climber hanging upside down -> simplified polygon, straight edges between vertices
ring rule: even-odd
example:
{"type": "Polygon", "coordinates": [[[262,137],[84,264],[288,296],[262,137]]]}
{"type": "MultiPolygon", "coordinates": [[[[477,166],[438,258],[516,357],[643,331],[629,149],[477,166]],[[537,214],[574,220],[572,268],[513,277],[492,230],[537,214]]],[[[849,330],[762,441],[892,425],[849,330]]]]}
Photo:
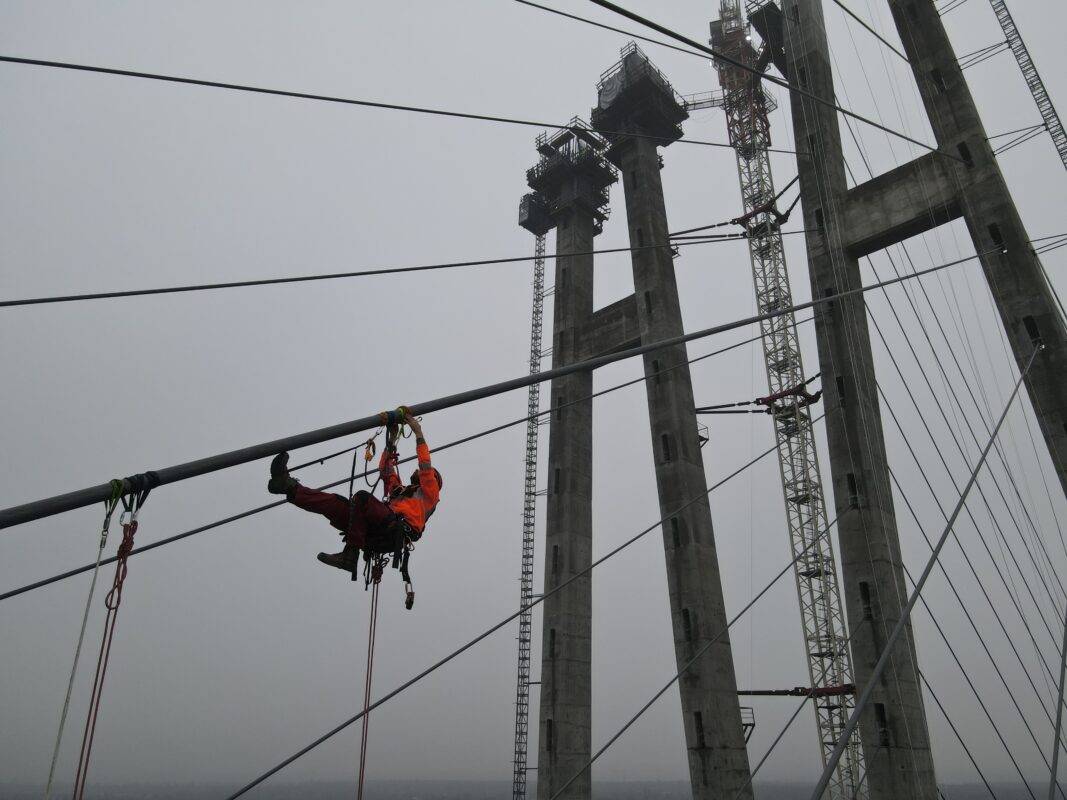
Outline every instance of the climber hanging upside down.
{"type": "Polygon", "coordinates": [[[397,452],[394,444],[398,430],[395,424],[390,424],[387,434],[387,443],[379,463],[379,473],[384,485],[385,501],[379,500],[368,491],[357,491],[350,500],[341,495],[307,488],[290,476],[287,466],[289,453],[281,453],[272,460],[268,492],[275,494],[284,494],[290,503],[304,510],[325,516],[332,526],[340,532],[345,543],[343,550],[336,554],[319,553],[318,560],[325,564],[354,573],[358,568],[361,548],[371,554],[399,552],[408,543],[421,539],[426,523],[438,504],[443,481],[440,472],[432,467],[430,455],[419,421],[412,416],[405,414],[403,420],[415,434],[418,469],[412,473],[410,485],[404,485],[397,474],[397,452]]]}

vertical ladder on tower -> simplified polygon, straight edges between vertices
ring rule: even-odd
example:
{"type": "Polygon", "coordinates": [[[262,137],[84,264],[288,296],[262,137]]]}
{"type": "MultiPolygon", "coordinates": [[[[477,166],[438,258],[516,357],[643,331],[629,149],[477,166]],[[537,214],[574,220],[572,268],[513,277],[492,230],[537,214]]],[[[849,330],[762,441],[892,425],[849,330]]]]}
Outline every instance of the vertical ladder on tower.
{"type": "MultiPolygon", "coordinates": [[[[828,524],[812,421],[804,405],[795,398],[782,402],[770,417],[774,426],[792,554],[798,558],[794,569],[812,692],[853,684],[853,671],[832,541],[825,534],[828,524]]],[[[715,61],[721,90],[687,99],[687,108],[722,107],[726,114],[729,140],[735,151],[744,209],[750,220],[746,225],[756,296],[760,314],[793,305],[779,222],[770,209],[776,196],[768,151],[771,141],[768,114],[774,104],[754,75],[726,62],[715,61]]],[[[794,314],[790,313],[761,323],[761,337],[770,394],[775,394],[804,384],[805,378],[794,314]]],[[[711,23],[712,45],[723,54],[751,67],[764,70],[771,57],[769,51],[756,51],[751,42],[750,27],[741,13],[740,0],[720,0],[720,19],[711,23]]],[[[864,800],[870,795],[863,782],[864,764],[858,736],[852,736],[831,782],[827,796],[833,800],[864,800]]],[[[813,702],[824,765],[836,746],[854,709],[854,697],[848,693],[829,702],[813,702]]],[[[772,3],[749,0],[750,10],[754,5],[778,11],[772,3]]]]}
{"type": "Polygon", "coordinates": [[[990,0],[991,5],[1011,50],[1022,72],[1025,81],[1034,99],[1043,120],[1046,129],[1049,133],[1064,165],[1067,169],[1067,136],[1046,89],[1008,9],[1004,0],[990,0]]]}
{"type": "MultiPolygon", "coordinates": [[[[537,459],[539,428],[540,385],[536,383],[528,388],[528,414],[530,418],[527,423],[525,458],[523,521],[520,581],[520,607],[524,609],[519,618],[519,624],[513,774],[513,800],[525,800],[527,775],[530,676],[531,660],[532,614],[529,606],[533,599],[533,584],[537,486],[537,459]]],[[[529,366],[531,374],[541,371],[545,262],[545,234],[536,235],[529,366]]]]}

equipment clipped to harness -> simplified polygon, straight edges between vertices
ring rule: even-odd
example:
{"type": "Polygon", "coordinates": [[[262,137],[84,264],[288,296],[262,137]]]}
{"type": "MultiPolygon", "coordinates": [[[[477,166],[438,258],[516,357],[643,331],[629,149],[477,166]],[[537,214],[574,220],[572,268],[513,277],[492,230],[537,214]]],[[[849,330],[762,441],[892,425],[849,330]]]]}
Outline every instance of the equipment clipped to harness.
{"type": "MultiPolygon", "coordinates": [[[[414,531],[403,517],[394,515],[392,520],[378,533],[364,541],[362,551],[363,567],[362,574],[365,590],[373,589],[375,594],[387,567],[391,564],[394,568],[399,570],[404,581],[405,609],[412,610],[414,603],[414,592],[409,570],[410,554],[420,535],[414,531]]],[[[398,439],[403,436],[404,422],[407,418],[408,410],[402,406],[394,411],[381,412],[380,417],[386,426],[384,459],[391,469],[395,469],[398,439]]],[[[352,468],[349,483],[349,527],[351,530],[355,506],[354,487],[358,458],[358,449],[353,454],[352,468]]],[[[365,443],[364,462],[371,462],[376,452],[375,440],[380,430],[365,443]]],[[[381,479],[381,471],[378,477],[370,486],[373,493],[381,479]]],[[[353,568],[351,575],[353,581],[359,580],[360,572],[353,568]]],[[[354,558],[360,559],[358,550],[354,558]]],[[[385,500],[389,499],[383,488],[385,500]]]]}
{"type": "Polygon", "coordinates": [[[410,554],[414,547],[412,543],[408,542],[405,546],[400,569],[402,577],[404,581],[405,601],[405,607],[408,611],[412,609],[415,601],[415,595],[409,569],[409,562],[410,554]]]}
{"type": "MultiPolygon", "coordinates": [[[[411,553],[414,549],[414,542],[418,538],[407,525],[401,522],[396,522],[390,527],[391,537],[394,543],[388,551],[381,549],[389,546],[385,543],[376,544],[366,543],[363,552],[363,569],[362,574],[365,590],[376,589],[383,577],[386,569],[392,564],[393,569],[398,570],[404,583],[405,607],[408,611],[413,608],[415,597],[409,566],[411,553]]],[[[352,579],[357,581],[357,572],[352,572],[352,579]]]]}

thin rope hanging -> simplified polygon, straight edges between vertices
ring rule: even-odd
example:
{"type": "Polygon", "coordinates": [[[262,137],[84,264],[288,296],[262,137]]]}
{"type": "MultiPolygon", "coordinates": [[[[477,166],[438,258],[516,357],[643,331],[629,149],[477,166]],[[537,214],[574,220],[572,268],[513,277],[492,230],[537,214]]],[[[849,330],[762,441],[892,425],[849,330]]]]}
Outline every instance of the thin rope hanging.
{"type": "Polygon", "coordinates": [[[371,606],[368,633],[368,641],[366,665],[364,698],[359,763],[357,794],[357,800],[363,800],[366,768],[366,759],[369,730],[369,714],[370,710],[376,635],[380,581],[382,576],[383,568],[379,563],[375,563],[372,570],[371,606]]]}
{"type": "Polygon", "coordinates": [[[105,502],[105,512],[99,539],[98,550],[75,649],[71,669],[55,742],[44,796],[44,800],[49,800],[52,791],[57,764],[68,715],[73,688],[85,635],[89,615],[102,561],[103,553],[107,542],[112,516],[122,497],[122,481],[114,478],[111,482],[113,492],[111,498],[105,502]]]}
{"type": "Polygon", "coordinates": [[[115,574],[112,586],[105,599],[107,611],[81,747],[72,800],[83,800],[105,678],[107,673],[127,569],[126,561],[133,548],[135,535],[138,527],[138,515],[151,489],[151,484],[121,499],[124,509],[122,520],[123,538],[119,548],[115,574]]]}

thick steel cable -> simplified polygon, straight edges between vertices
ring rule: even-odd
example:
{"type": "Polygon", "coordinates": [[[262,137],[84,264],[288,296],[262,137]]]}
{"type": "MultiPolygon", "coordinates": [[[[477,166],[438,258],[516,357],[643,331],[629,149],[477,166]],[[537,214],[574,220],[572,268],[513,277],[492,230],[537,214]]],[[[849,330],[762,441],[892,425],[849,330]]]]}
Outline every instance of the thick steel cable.
{"type": "Polygon", "coordinates": [[[765,586],[707,642],[703,645],[685,662],[665,685],[661,688],[614,734],[601,747],[596,753],[551,796],[549,800],[557,800],[571,784],[592,767],[595,762],[661,697],[679,680],[683,674],[729,631],[732,626],[740,619],[811,549],[823,539],[837,523],[836,517],[810,542],[791,559],[776,575],[769,583],[765,586]]]}
{"type": "MultiPolygon", "coordinates": [[[[573,124],[513,118],[496,115],[456,111],[294,91],[274,89],[243,84],[239,84],[91,65],[0,55],[0,62],[149,80],[258,94],[324,102],[384,110],[398,111],[486,122],[555,129],[571,129],[573,124]]],[[[682,138],[675,141],[688,144],[732,149],[732,144],[682,138]]],[[[632,132],[614,131],[601,131],[613,136],[654,139],[659,137],[632,132]]],[[[769,151],[796,154],[791,150],[773,149],[769,151]]]]}
{"type": "Polygon", "coordinates": [[[577,15],[569,13],[527,0],[514,0],[514,2],[552,14],[583,23],[608,31],[621,34],[627,37],[666,48],[688,55],[697,57],[706,62],[708,56],[693,50],[679,47],[670,43],[644,36],[640,34],[618,28],[577,15]]]}
{"type": "Polygon", "coordinates": [[[963,163],[961,159],[934,146],[929,145],[847,109],[832,101],[818,96],[789,82],[752,67],[639,15],[629,11],[607,0],[588,0],[594,4],[646,26],[717,59],[753,75],[760,80],[772,83],[885,132],[949,159],[963,163]]]}
{"type": "MultiPolygon", "coordinates": [[[[780,317],[849,297],[860,296],[867,291],[913,279],[980,258],[984,252],[931,267],[911,275],[815,298],[805,302],[601,356],[465,391],[407,406],[411,414],[420,415],[451,408],[571,374],[596,369],[610,364],[780,317]]],[[[369,416],[207,457],[161,469],[124,478],[127,490],[171,484],[272,456],[281,452],[308,446],[377,428],[381,423],[381,414],[369,416]]],[[[0,510],[0,528],[5,528],[95,504],[110,495],[110,483],[100,485],[0,510]]]]}
{"type": "Polygon", "coordinates": [[[986,459],[1020,389],[1034,362],[1036,355],[1042,348],[1035,349],[1014,387],[1012,393],[999,418],[987,444],[984,448],[926,565],[918,580],[874,667],[850,717],[811,795],[811,800],[820,800],[852,735],[858,726],[860,716],[870,702],[899,639],[910,620],[911,614],[934,567],[986,459]]]}
{"type": "Polygon", "coordinates": [[[698,502],[705,501],[712,492],[776,450],[774,445],[700,494],[687,501],[673,511],[655,522],[545,593],[494,625],[390,692],[369,705],[365,710],[348,719],[229,796],[226,800],[234,800],[247,792],[335,735],[460,655],[495,632],[577,580],[589,574],[593,569],[624,550],[664,524],[670,519],[698,502]]]}
{"type": "MultiPolygon", "coordinates": [[[[342,272],[199,284],[194,284],[145,289],[138,289],[0,300],[0,308],[94,300],[170,294],[200,291],[288,284],[384,275],[529,262],[535,260],[535,256],[514,257],[448,262],[398,267],[384,267],[342,272]]],[[[564,254],[546,254],[545,259],[642,251],[664,245],[644,245],[636,247],[621,247],[564,254]]],[[[716,243],[723,240],[717,237],[693,237],[694,241],[683,242],[676,246],[716,243]]]]}
{"type": "MultiPolygon", "coordinates": [[[[642,376],[600,390],[587,397],[580,398],[510,421],[435,447],[433,452],[438,453],[521,424],[542,416],[546,416],[575,404],[587,401],[639,383],[647,382],[649,376],[642,376]]],[[[133,556],[251,516],[286,504],[287,500],[278,500],[134,549],[128,555],[133,556]]],[[[93,569],[95,564],[87,565],[52,576],[1,594],[0,601],[82,574],[93,569]]],[[[691,365],[760,340],[762,336],[755,336],[664,369],[661,374],[691,365]]],[[[352,452],[362,447],[361,443],[291,467],[291,472],[327,461],[352,452]]],[[[351,479],[343,478],[317,488],[321,490],[332,488],[351,479]]],[[[367,470],[354,477],[363,478],[373,474],[376,470],[367,470]]],[[[397,464],[404,464],[415,460],[415,455],[399,460],[397,464]]],[[[113,563],[118,557],[110,557],[101,561],[101,565],[113,563]]],[[[805,324],[813,321],[813,317],[807,317],[796,324],[805,324]]]]}

